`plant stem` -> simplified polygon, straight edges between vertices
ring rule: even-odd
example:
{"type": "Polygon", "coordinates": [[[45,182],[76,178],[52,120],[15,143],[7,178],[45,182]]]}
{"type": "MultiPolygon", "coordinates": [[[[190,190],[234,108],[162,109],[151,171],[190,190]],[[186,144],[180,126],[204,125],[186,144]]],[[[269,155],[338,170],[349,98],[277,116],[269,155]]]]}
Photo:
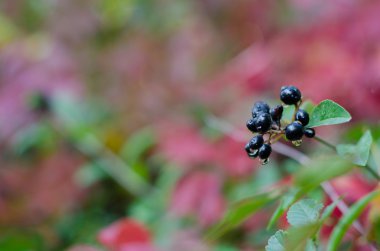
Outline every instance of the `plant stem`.
{"type": "MultiPolygon", "coordinates": [[[[324,145],[328,147],[336,152],[337,152],[336,146],[319,137],[315,136],[314,139],[324,145]]],[[[379,181],[380,181],[380,175],[377,173],[370,167],[369,167],[367,163],[365,166],[363,166],[373,177],[379,181]]]]}
{"type": "Polygon", "coordinates": [[[316,136],[313,138],[322,144],[328,147],[336,152],[337,151],[336,146],[335,146],[332,144],[321,138],[317,136],[316,136]]]}

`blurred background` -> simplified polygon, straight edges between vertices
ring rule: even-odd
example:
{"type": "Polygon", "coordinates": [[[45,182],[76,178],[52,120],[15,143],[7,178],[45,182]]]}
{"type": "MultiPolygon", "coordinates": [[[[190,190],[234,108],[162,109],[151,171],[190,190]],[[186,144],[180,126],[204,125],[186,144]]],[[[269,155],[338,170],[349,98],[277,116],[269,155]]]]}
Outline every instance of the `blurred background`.
{"type": "MultiPolygon", "coordinates": [[[[264,212],[254,217],[237,231],[211,247],[202,241],[202,232],[219,219],[230,202],[282,182],[299,167],[294,161],[275,155],[269,165],[261,169],[258,161],[249,160],[243,149],[244,145],[217,129],[227,123],[237,129],[244,129],[254,101],[265,99],[274,104],[279,102],[279,88],[285,84],[294,84],[300,88],[305,98],[317,103],[324,99],[331,99],[343,105],[353,115],[353,123],[319,132],[332,141],[349,141],[359,138],[364,124],[372,128],[375,139],[380,136],[377,122],[380,117],[380,28],[379,24],[380,2],[375,0],[234,0],[92,0],[2,0],[0,4],[0,250],[108,250],[127,251],[178,250],[189,251],[214,250],[223,251],[246,250],[262,250],[271,234],[264,230],[271,213],[264,212]]],[[[372,183],[360,176],[349,176],[337,182],[338,189],[348,189],[356,184],[353,201],[374,187],[372,183]]],[[[307,141],[300,151],[311,152],[317,147],[307,141]]],[[[247,142],[251,136],[244,130],[247,142]]]]}

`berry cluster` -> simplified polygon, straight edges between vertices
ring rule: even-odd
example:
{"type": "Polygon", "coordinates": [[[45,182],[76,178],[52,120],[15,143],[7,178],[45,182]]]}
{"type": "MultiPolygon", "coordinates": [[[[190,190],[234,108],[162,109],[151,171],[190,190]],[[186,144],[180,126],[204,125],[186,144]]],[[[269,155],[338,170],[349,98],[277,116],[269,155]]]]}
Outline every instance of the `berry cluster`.
{"type": "Polygon", "coordinates": [[[280,98],[284,105],[294,105],[296,109],[293,117],[293,121],[283,127],[281,122],[283,111],[284,110],[283,105],[278,105],[272,108],[267,103],[260,101],[254,103],[252,110],[252,118],[248,120],[246,126],[255,136],[246,144],[245,149],[249,157],[254,158],[259,157],[262,164],[266,164],[272,151],[271,144],[275,142],[285,135],[286,139],[293,142],[297,146],[301,144],[303,135],[309,138],[315,137],[315,131],[311,128],[305,128],[309,122],[309,114],[304,110],[299,108],[302,102],[302,95],[298,88],[291,86],[282,86],[280,94],[280,98]]]}

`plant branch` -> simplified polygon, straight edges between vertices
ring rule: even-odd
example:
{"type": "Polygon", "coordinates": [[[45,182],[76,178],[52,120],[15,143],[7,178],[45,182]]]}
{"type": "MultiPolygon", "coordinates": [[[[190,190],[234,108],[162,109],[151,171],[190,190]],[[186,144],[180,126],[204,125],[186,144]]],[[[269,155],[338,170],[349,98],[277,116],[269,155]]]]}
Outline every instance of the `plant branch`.
{"type": "MultiPolygon", "coordinates": [[[[328,147],[337,153],[337,149],[336,146],[319,137],[315,136],[314,139],[320,143],[328,147]]],[[[365,166],[363,166],[373,177],[379,181],[380,181],[380,175],[373,170],[367,163],[365,166]]]]}

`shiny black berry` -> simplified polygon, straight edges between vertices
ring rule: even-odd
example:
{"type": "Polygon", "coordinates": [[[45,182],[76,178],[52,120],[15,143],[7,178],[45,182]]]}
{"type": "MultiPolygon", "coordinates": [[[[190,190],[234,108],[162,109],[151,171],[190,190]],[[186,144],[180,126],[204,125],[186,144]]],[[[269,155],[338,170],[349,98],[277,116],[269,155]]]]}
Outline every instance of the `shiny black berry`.
{"type": "Polygon", "coordinates": [[[299,121],[304,126],[306,126],[309,122],[309,115],[305,110],[299,109],[296,114],[295,116],[295,120],[299,121]]]}
{"type": "Polygon", "coordinates": [[[258,154],[259,158],[264,160],[269,158],[267,157],[271,156],[270,155],[272,151],[272,149],[270,145],[268,144],[263,144],[260,148],[258,152],[258,154]]]}
{"type": "Polygon", "coordinates": [[[250,142],[249,141],[250,148],[255,150],[260,148],[264,143],[264,139],[262,135],[256,135],[256,136],[252,138],[250,142]]]}
{"type": "Polygon", "coordinates": [[[256,126],[256,124],[255,119],[249,119],[246,124],[247,128],[252,132],[254,132],[252,133],[258,132],[256,126]]]}
{"type": "Polygon", "coordinates": [[[259,102],[254,103],[252,110],[252,117],[255,118],[260,114],[263,113],[269,113],[270,109],[269,105],[266,103],[262,101],[257,101],[259,102]]]}
{"type": "Polygon", "coordinates": [[[309,138],[313,138],[315,135],[315,130],[312,128],[307,128],[306,130],[305,128],[304,135],[309,138]]]}
{"type": "Polygon", "coordinates": [[[282,115],[283,111],[283,107],[282,105],[278,105],[274,107],[275,108],[270,109],[270,113],[272,120],[277,121],[281,120],[282,115]]]}
{"type": "Polygon", "coordinates": [[[245,146],[245,150],[247,154],[250,158],[256,158],[258,155],[258,150],[253,150],[252,152],[252,149],[250,147],[250,142],[248,142],[245,146]]]}
{"type": "Polygon", "coordinates": [[[301,123],[297,121],[296,121],[286,126],[285,131],[285,135],[288,140],[293,141],[300,140],[302,137],[304,133],[304,129],[301,123]]]}
{"type": "Polygon", "coordinates": [[[272,122],[271,116],[267,113],[262,113],[258,115],[256,119],[256,128],[258,132],[263,133],[267,132],[270,129],[272,122]]]}
{"type": "Polygon", "coordinates": [[[297,88],[294,86],[284,86],[281,88],[280,97],[281,101],[288,105],[294,105],[298,103],[301,99],[301,93],[298,88],[297,88]]]}

